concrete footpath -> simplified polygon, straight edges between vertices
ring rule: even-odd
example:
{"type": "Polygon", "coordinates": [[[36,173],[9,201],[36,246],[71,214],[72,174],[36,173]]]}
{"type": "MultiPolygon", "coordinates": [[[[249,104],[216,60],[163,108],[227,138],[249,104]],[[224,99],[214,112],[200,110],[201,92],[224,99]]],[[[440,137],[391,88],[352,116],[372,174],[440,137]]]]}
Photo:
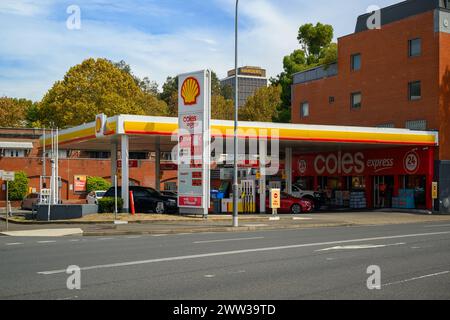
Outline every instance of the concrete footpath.
{"type": "MultiPolygon", "coordinates": [[[[129,218],[121,216],[122,224],[116,224],[112,221],[100,221],[94,217],[92,221],[85,221],[81,222],[73,221],[69,223],[24,223],[14,223],[10,220],[9,231],[34,231],[38,234],[46,234],[43,230],[48,230],[48,234],[64,234],[66,229],[81,229],[84,236],[103,236],[126,235],[195,233],[208,232],[234,232],[283,229],[290,229],[347,226],[385,225],[436,222],[450,221],[450,215],[432,215],[412,213],[396,212],[347,212],[343,213],[337,212],[330,213],[324,212],[301,215],[280,215],[276,217],[269,215],[240,215],[240,225],[237,229],[231,227],[232,221],[231,216],[215,215],[210,215],[208,219],[193,217],[166,216],[160,215],[156,216],[146,215],[147,220],[130,218],[133,221],[123,221],[129,218]]],[[[7,231],[3,215],[0,221],[0,235],[7,231]]]]}

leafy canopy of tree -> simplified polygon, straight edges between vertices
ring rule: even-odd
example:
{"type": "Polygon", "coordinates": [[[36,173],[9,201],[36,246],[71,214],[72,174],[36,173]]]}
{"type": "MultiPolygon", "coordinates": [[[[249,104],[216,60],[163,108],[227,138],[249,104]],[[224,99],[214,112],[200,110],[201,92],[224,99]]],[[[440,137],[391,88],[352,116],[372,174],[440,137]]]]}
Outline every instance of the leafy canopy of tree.
{"type": "Polygon", "coordinates": [[[57,81],[44,97],[37,110],[39,120],[42,124],[47,126],[52,123],[61,128],[73,126],[92,121],[97,114],[104,113],[108,116],[120,114],[153,115],[164,116],[168,114],[167,104],[157,99],[154,94],[144,91],[129,71],[122,69],[105,59],[95,59],[91,58],[71,68],[62,81],[57,81]]]}
{"type": "Polygon", "coordinates": [[[283,60],[283,72],[278,75],[275,79],[271,79],[272,83],[281,86],[281,98],[282,102],[278,111],[277,117],[274,120],[278,122],[289,122],[291,117],[291,86],[293,82],[293,74],[299,72],[306,70],[319,65],[328,65],[337,61],[337,45],[332,43],[334,30],[332,26],[319,23],[315,25],[309,23],[299,27],[297,40],[298,40],[301,48],[296,50],[289,55],[285,56],[283,60]]]}
{"type": "Polygon", "coordinates": [[[268,87],[263,87],[257,90],[253,96],[249,97],[245,105],[239,109],[239,119],[246,121],[271,122],[277,118],[279,108],[281,104],[281,86],[270,86],[268,87]]]}
{"type": "Polygon", "coordinates": [[[8,183],[8,194],[9,200],[14,201],[19,201],[23,200],[28,193],[29,179],[28,181],[27,174],[23,171],[17,171],[15,174],[15,180],[8,183]]]}
{"type": "Polygon", "coordinates": [[[87,179],[86,186],[87,192],[96,191],[107,190],[112,186],[110,182],[100,177],[88,177],[87,179]]]}
{"type": "Polygon", "coordinates": [[[32,116],[32,111],[36,106],[36,104],[29,100],[25,99],[19,99],[4,97],[0,97],[0,127],[12,127],[12,128],[28,126],[29,120],[32,116]]]}

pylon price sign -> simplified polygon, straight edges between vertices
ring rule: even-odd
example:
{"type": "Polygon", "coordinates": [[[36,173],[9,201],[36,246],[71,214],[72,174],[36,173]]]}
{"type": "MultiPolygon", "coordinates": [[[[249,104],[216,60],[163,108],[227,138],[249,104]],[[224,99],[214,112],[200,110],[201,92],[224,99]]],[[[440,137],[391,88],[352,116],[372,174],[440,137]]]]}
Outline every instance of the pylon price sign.
{"type": "Polygon", "coordinates": [[[179,75],[178,110],[179,115],[178,148],[178,206],[181,208],[199,209],[203,214],[207,214],[207,210],[210,205],[210,172],[209,168],[210,158],[210,124],[211,102],[211,72],[208,70],[179,75]]]}

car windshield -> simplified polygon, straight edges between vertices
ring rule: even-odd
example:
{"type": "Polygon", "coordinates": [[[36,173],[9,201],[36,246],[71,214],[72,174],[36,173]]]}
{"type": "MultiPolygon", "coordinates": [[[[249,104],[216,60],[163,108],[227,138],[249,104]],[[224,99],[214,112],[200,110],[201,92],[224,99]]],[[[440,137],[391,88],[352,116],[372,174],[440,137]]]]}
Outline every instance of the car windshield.
{"type": "Polygon", "coordinates": [[[101,192],[96,192],[96,196],[99,197],[103,197],[104,196],[106,192],[104,191],[99,191],[101,192]]]}

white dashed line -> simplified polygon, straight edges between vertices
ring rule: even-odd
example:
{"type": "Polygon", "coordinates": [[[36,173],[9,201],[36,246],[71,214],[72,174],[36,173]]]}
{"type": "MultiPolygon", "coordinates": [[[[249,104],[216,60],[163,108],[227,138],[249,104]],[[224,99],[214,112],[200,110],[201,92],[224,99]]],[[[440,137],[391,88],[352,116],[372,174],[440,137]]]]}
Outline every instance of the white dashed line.
{"type": "Polygon", "coordinates": [[[381,285],[384,286],[388,286],[396,284],[400,284],[408,282],[422,279],[431,277],[438,276],[450,273],[450,271],[445,271],[437,273],[422,276],[418,277],[416,277],[404,280],[393,282],[381,285]]]}
{"type": "Polygon", "coordinates": [[[12,246],[19,245],[23,245],[23,243],[18,242],[16,243],[6,243],[6,246],[12,246]]]}
{"type": "Polygon", "coordinates": [[[194,244],[211,243],[223,242],[234,241],[254,240],[260,239],[264,239],[264,237],[254,237],[250,238],[240,238],[228,239],[210,240],[199,241],[193,242],[194,244]]]}
{"type": "Polygon", "coordinates": [[[47,241],[37,241],[37,243],[42,244],[55,243],[57,242],[53,240],[49,240],[47,241]]]}

